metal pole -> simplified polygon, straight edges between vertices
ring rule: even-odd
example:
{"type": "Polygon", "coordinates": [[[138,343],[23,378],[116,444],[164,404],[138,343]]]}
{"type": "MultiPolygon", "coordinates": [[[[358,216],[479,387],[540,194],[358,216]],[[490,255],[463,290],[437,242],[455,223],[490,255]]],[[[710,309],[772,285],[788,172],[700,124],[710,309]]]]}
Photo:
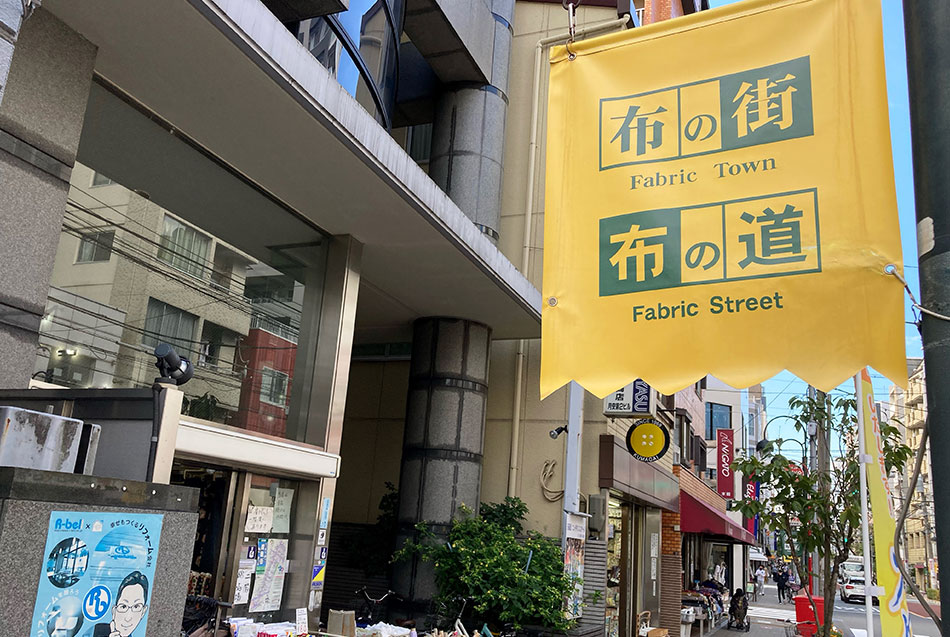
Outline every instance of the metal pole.
{"type": "Polygon", "coordinates": [[[866,407],[862,389],[861,377],[859,373],[854,378],[857,401],[857,415],[859,447],[859,493],[861,509],[861,517],[863,560],[865,583],[865,609],[866,629],[869,636],[873,636],[873,625],[871,585],[874,578],[871,570],[869,520],[868,508],[867,474],[869,463],[869,459],[866,452],[866,433],[864,425],[864,411],[866,407]]]}
{"type": "Polygon", "coordinates": [[[562,549],[566,544],[567,535],[566,531],[567,517],[569,513],[580,513],[579,503],[581,443],[583,430],[583,415],[584,389],[577,383],[572,381],[569,386],[568,409],[568,428],[566,434],[566,453],[564,473],[564,512],[562,518],[562,549]]]}
{"type": "MultiPolygon", "coordinates": [[[[950,5],[944,0],[903,0],[904,11],[915,188],[921,303],[927,309],[944,314],[950,313],[950,183],[946,176],[946,168],[950,163],[950,76],[945,71],[950,65],[950,5]]],[[[925,314],[922,318],[922,339],[926,372],[931,382],[927,383],[927,402],[929,415],[932,457],[942,458],[950,454],[950,427],[945,426],[950,409],[950,392],[942,391],[942,380],[950,375],[950,322],[925,314]]],[[[938,563],[950,566],[950,489],[935,489],[934,494],[934,517],[938,563]]],[[[950,462],[935,462],[932,467],[933,484],[950,484],[950,462]]],[[[942,590],[950,590],[950,568],[941,568],[939,578],[942,590]]]]}
{"type": "MultiPolygon", "coordinates": [[[[818,424],[815,420],[811,420],[808,424],[807,436],[809,456],[808,464],[810,471],[817,472],[821,470],[818,460],[818,424]]],[[[809,592],[814,596],[816,588],[820,590],[818,584],[818,578],[816,573],[818,562],[818,552],[814,551],[808,560],[809,568],[811,575],[808,582],[809,592]]],[[[817,399],[817,389],[809,385],[807,392],[808,398],[813,401],[817,399]]]]}

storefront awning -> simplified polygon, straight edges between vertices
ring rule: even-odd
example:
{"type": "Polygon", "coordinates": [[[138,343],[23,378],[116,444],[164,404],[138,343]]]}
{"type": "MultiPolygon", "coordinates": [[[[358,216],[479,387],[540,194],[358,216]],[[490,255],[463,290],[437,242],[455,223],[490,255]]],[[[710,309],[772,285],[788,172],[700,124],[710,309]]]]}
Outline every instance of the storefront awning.
{"type": "Polygon", "coordinates": [[[723,512],[717,510],[685,492],[680,491],[680,530],[684,533],[696,533],[719,536],[725,538],[730,538],[738,543],[755,544],[755,537],[733,521],[723,512]]]}

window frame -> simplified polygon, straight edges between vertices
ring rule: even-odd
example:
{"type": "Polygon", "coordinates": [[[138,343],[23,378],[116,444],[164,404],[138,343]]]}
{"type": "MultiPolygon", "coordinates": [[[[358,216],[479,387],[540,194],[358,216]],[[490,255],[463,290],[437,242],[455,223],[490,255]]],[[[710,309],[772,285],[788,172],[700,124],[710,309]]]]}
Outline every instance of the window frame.
{"type": "Polygon", "coordinates": [[[288,373],[274,369],[265,365],[261,367],[260,373],[261,377],[261,390],[259,394],[259,399],[262,403],[286,409],[289,392],[290,375],[288,373]],[[282,395],[282,402],[276,402],[270,398],[273,385],[273,380],[269,385],[267,392],[265,394],[265,377],[275,378],[282,377],[284,381],[282,395]]]}
{"type": "Polygon", "coordinates": [[[214,241],[211,236],[193,226],[182,221],[167,213],[163,215],[157,258],[164,263],[184,273],[203,280],[208,279],[213,263],[211,256],[214,241]],[[202,239],[205,243],[205,254],[202,255],[182,247],[171,239],[177,230],[192,233],[193,237],[202,239]],[[173,228],[172,232],[167,232],[169,224],[176,224],[179,228],[173,228]]]}
{"type": "Polygon", "coordinates": [[[111,261],[115,236],[115,228],[100,229],[82,233],[79,239],[79,244],[74,264],[105,263],[111,261]],[[93,245],[92,252],[92,258],[88,259],[82,259],[83,247],[91,243],[93,245]],[[112,235],[107,244],[99,238],[103,235],[112,235]],[[105,258],[95,258],[101,249],[106,251],[105,258]]]}
{"type": "Polygon", "coordinates": [[[193,357],[192,353],[196,348],[195,336],[199,323],[199,317],[183,309],[150,296],[146,305],[146,313],[143,323],[142,344],[155,348],[160,342],[166,342],[177,348],[179,353],[190,359],[193,357]],[[162,313],[158,315],[158,319],[171,315],[168,309],[175,310],[178,314],[178,331],[181,331],[181,319],[185,316],[191,317],[194,321],[191,330],[191,334],[186,337],[179,335],[173,336],[163,333],[159,330],[150,329],[149,320],[150,322],[149,310],[153,302],[163,306],[162,313]]]}
{"type": "Polygon", "coordinates": [[[716,432],[720,429],[732,429],[732,406],[714,402],[705,401],[705,436],[707,441],[716,441],[716,432]],[[727,426],[722,426],[714,427],[714,423],[715,407],[725,408],[728,414],[727,421],[727,426]]]}

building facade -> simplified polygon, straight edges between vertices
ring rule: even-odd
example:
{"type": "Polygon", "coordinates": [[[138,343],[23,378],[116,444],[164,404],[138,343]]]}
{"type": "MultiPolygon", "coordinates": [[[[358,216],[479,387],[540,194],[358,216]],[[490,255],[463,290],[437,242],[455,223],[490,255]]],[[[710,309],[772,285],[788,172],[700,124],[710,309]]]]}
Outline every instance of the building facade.
{"type": "MultiPolygon", "coordinates": [[[[10,196],[0,203],[0,221],[12,248],[1,255],[3,317],[0,323],[0,388],[24,388],[33,381],[69,388],[149,387],[155,374],[152,347],[167,341],[196,365],[195,379],[183,386],[175,456],[158,479],[199,488],[205,516],[193,548],[194,591],[235,602],[234,612],[264,619],[288,619],[304,605],[317,617],[351,600],[354,580],[400,591],[409,613],[421,613],[436,591],[424,564],[371,574],[344,553],[381,516],[379,503],[398,488],[394,515],[402,538],[421,520],[443,534],[462,507],[517,496],[529,505],[527,526],[553,538],[561,536],[565,443],[548,433],[567,423],[567,389],[539,401],[541,281],[546,74],[540,64],[550,44],[567,41],[567,18],[560,2],[497,0],[320,0],[48,1],[20,21],[0,107],[0,184],[10,196]],[[286,552],[290,572],[275,609],[234,600],[242,568],[265,544],[286,552]],[[270,508],[270,523],[251,514],[270,508]]],[[[586,585],[605,594],[582,615],[580,626],[587,633],[632,636],[638,614],[650,610],[653,623],[678,632],[682,592],[725,561],[731,588],[743,577],[741,522],[709,484],[707,428],[707,403],[730,407],[729,425],[741,440],[741,405],[700,384],[669,397],[654,395],[654,417],[672,433],[672,452],[652,465],[632,460],[623,443],[630,421],[604,416],[602,402],[587,395],[579,479],[584,511],[602,519],[590,527],[586,585]]],[[[578,23],[593,35],[702,10],[704,2],[588,0],[578,10],[578,23]]]]}
{"type": "MultiPolygon", "coordinates": [[[[907,566],[913,570],[917,586],[922,590],[939,587],[937,575],[938,569],[933,504],[933,491],[930,448],[928,443],[914,492],[909,492],[914,462],[908,462],[903,475],[896,475],[892,483],[892,491],[895,519],[909,494],[911,499],[907,520],[904,529],[904,549],[907,566]]],[[[903,442],[911,448],[915,455],[921,446],[923,429],[927,417],[926,376],[922,358],[908,358],[908,390],[903,390],[895,385],[890,388],[888,404],[882,406],[882,411],[902,430],[903,442]]]]}

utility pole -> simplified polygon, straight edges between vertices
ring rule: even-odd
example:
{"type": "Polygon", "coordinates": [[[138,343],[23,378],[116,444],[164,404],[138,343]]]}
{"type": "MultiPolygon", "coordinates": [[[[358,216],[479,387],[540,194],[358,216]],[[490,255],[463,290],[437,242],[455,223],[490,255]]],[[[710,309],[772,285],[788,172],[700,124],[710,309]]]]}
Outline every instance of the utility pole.
{"type": "MultiPolygon", "coordinates": [[[[950,314],[950,183],[946,176],[946,168],[950,163],[950,76],[945,72],[950,66],[950,4],[944,0],[903,0],[904,12],[915,189],[921,302],[928,310],[945,315],[950,314]]],[[[935,381],[927,384],[928,426],[932,457],[943,458],[950,454],[950,427],[946,427],[950,413],[950,392],[944,391],[937,379],[947,378],[950,373],[950,322],[924,313],[921,332],[927,376],[935,381]]],[[[938,562],[943,566],[938,573],[942,590],[950,590],[950,504],[950,489],[934,490],[934,516],[938,562]]],[[[937,462],[932,465],[933,485],[950,484],[950,462],[937,462]]]]}

